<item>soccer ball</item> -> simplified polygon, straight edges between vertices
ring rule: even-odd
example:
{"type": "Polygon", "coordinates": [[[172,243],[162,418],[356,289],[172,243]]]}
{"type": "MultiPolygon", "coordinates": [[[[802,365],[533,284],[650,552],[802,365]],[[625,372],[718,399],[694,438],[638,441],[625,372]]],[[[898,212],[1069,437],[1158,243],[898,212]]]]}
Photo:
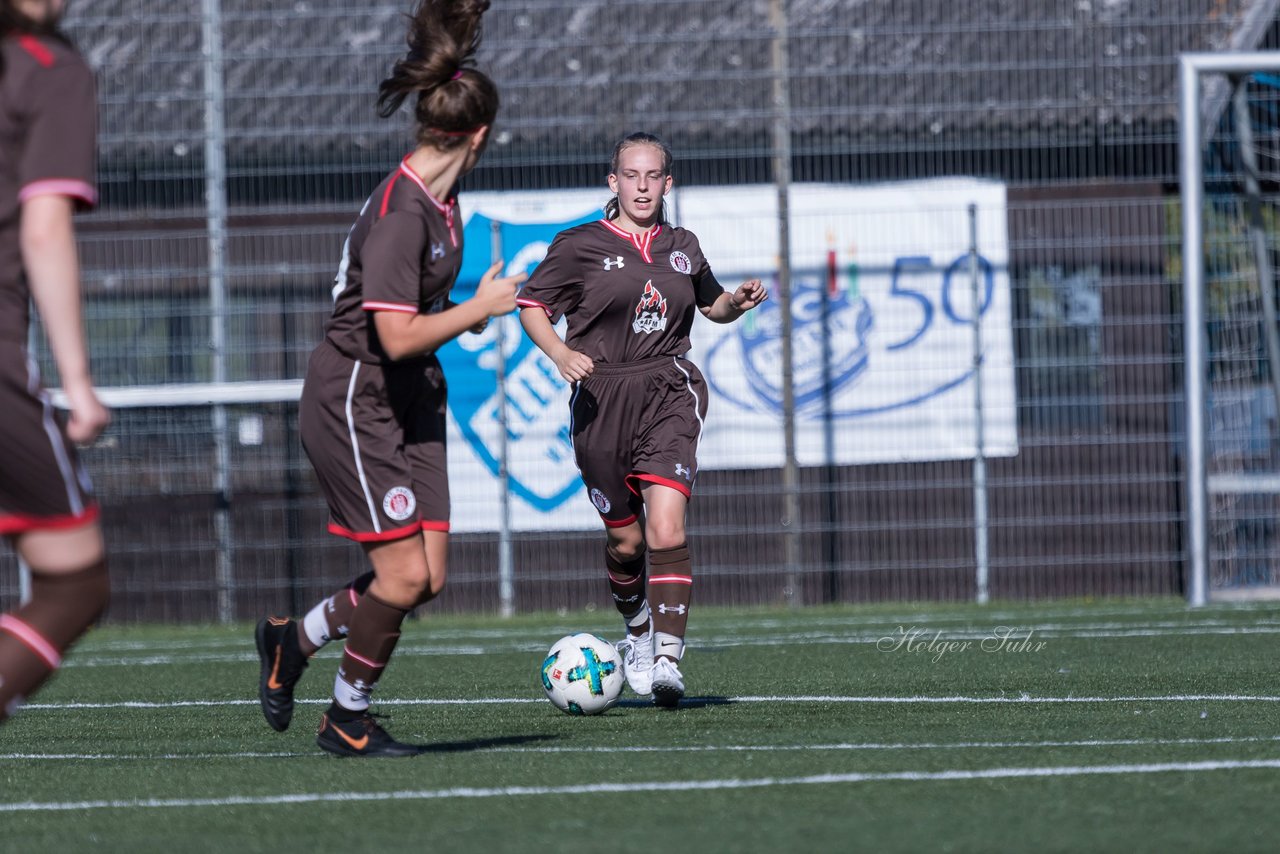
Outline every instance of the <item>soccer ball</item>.
{"type": "Polygon", "coordinates": [[[551,647],[541,666],[541,681],[547,697],[555,707],[572,715],[592,715],[601,713],[615,705],[620,697],[624,680],[620,656],[613,645],[600,637],[585,632],[564,636],[551,647]]]}

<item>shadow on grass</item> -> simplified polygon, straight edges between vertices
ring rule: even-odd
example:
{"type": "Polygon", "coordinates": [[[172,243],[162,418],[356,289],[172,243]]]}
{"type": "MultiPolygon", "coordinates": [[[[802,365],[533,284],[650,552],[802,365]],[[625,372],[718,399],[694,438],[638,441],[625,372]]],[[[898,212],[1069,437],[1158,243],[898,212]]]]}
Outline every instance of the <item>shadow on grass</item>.
{"type": "MultiPolygon", "coordinates": [[[[704,708],[730,705],[734,703],[731,698],[720,696],[701,696],[697,697],[686,697],[681,700],[676,708],[671,710],[659,709],[663,711],[670,711],[691,710],[704,708]]],[[[629,699],[618,702],[614,708],[657,708],[651,699],[629,699]]]]}
{"type": "Polygon", "coordinates": [[[437,753],[452,753],[467,752],[534,743],[550,740],[559,739],[558,735],[541,734],[537,735],[510,736],[433,744],[420,745],[424,754],[437,753]]]}

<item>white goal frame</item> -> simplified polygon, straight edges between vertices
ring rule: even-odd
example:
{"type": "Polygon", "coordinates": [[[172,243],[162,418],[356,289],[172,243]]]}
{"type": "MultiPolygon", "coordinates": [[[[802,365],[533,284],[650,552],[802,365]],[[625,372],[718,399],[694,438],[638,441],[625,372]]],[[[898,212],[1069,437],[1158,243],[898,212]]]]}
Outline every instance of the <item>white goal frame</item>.
{"type": "Polygon", "coordinates": [[[1203,240],[1203,163],[1204,127],[1212,128],[1230,98],[1225,81],[1201,97],[1201,82],[1206,75],[1246,74],[1259,71],[1280,72],[1280,52],[1187,53],[1180,56],[1179,140],[1182,217],[1184,354],[1186,410],[1187,570],[1187,600],[1192,607],[1204,606],[1209,600],[1209,496],[1217,494],[1280,493],[1280,473],[1208,475],[1207,355],[1208,351],[1205,306],[1205,262],[1203,240]]]}

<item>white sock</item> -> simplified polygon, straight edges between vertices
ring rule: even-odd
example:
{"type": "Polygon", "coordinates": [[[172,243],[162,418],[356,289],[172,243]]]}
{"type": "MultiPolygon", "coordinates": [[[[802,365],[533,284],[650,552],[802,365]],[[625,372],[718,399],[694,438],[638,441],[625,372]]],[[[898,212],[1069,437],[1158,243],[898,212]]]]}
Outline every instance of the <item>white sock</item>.
{"type": "Polygon", "coordinates": [[[352,711],[362,711],[367,710],[370,704],[371,688],[363,690],[345,681],[340,673],[335,679],[334,694],[335,701],[342,707],[352,711]]]}
{"type": "Polygon", "coordinates": [[[328,624],[325,614],[326,607],[330,604],[332,597],[329,597],[319,603],[306,614],[303,620],[303,630],[309,641],[317,648],[323,647],[332,639],[328,634],[328,624]]]}
{"type": "Polygon", "coordinates": [[[664,632],[654,632],[654,650],[655,656],[664,656],[673,658],[678,662],[682,657],[685,645],[683,638],[664,632]]]}
{"type": "Polygon", "coordinates": [[[624,618],[628,628],[636,628],[647,625],[650,619],[650,612],[648,604],[646,600],[635,614],[625,617],[624,618]]]}

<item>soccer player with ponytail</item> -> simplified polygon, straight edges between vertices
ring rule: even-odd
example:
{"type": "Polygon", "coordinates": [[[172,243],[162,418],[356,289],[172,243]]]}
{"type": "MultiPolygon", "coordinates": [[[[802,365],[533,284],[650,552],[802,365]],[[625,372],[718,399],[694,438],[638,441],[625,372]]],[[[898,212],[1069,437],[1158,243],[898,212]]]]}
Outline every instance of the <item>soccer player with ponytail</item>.
{"type": "Polygon", "coordinates": [[[610,591],[627,630],[619,645],[628,686],[663,707],[676,707],[686,689],[680,668],[693,582],[692,562],[685,535],[685,515],[697,473],[697,451],[707,406],[707,386],[697,367],[686,358],[695,311],[717,323],[732,322],[764,301],[768,293],[759,280],[746,281],[730,294],[717,282],[693,232],[667,223],[664,198],[672,187],[671,152],[659,138],[643,132],[624,137],[615,147],[607,183],[616,196],[607,203],[604,218],[561,231],[517,297],[522,325],[533,342],[553,361],[562,377],[573,386],[570,430],[581,475],[608,534],[604,558],[610,591]],[[566,338],[562,341],[552,324],[567,318],[566,338]]]}
{"type": "Polygon", "coordinates": [[[360,543],[372,569],[318,604],[301,620],[267,617],[257,625],[262,710],[273,729],[284,730],[292,718],[294,687],[312,654],[331,639],[347,638],[330,706],[321,719],[316,743],[331,753],[358,756],[405,756],[422,749],[393,739],[369,713],[370,695],[389,661],[407,613],[439,594],[445,582],[449,523],[449,494],[445,454],[446,384],[435,350],[465,332],[482,330],[489,319],[515,310],[515,289],[525,276],[500,277],[501,263],[488,269],[472,298],[456,306],[447,298],[461,268],[463,224],[457,206],[457,182],[475,166],[486,146],[500,101],[494,82],[472,65],[488,0],[422,0],[411,15],[407,52],[380,86],[378,106],[386,118],[410,100],[416,121],[416,146],[368,198],[346,241],[334,290],[335,306],[322,342],[311,355],[300,405],[300,435],[330,509],[329,531],[360,543]]]}
{"type": "Polygon", "coordinates": [[[0,615],[0,722],[12,714],[58,667],[69,646],[97,620],[109,601],[109,584],[97,505],[72,443],[93,441],[109,423],[110,415],[97,398],[90,375],[82,319],[78,256],[72,220],[74,210],[95,205],[96,97],[92,71],[58,29],[63,0],[0,0],[0,448],[0,533],[9,539],[31,571],[31,598],[14,611],[0,615]],[[56,415],[27,346],[30,301],[40,314],[70,409],[65,423],[56,415]]]}

